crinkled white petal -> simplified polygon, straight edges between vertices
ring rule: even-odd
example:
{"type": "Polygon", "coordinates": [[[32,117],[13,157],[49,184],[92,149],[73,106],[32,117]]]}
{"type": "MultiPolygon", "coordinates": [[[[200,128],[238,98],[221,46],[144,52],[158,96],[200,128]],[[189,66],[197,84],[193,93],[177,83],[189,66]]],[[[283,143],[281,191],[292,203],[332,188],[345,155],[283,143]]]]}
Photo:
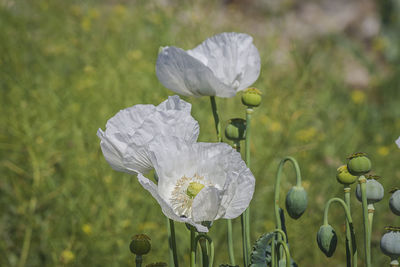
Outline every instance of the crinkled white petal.
{"type": "Polygon", "coordinates": [[[155,136],[159,135],[174,136],[189,142],[196,142],[199,134],[199,126],[197,121],[190,115],[191,105],[178,97],[173,95],[156,107],[152,105],[137,105],[120,111],[106,123],[106,131],[98,130],[97,135],[101,140],[100,144],[106,160],[115,170],[134,174],[138,172],[143,173],[150,171],[153,167],[148,155],[147,145],[155,136]]]}
{"type": "Polygon", "coordinates": [[[215,75],[212,70],[197,59],[188,54],[186,51],[176,47],[166,47],[159,53],[156,65],[156,74],[159,80],[164,86],[173,91],[186,96],[210,96],[231,97],[235,95],[236,91],[229,86],[220,81],[215,75]]]}
{"type": "Polygon", "coordinates": [[[400,136],[396,141],[397,146],[400,148],[400,136]]]}
{"type": "Polygon", "coordinates": [[[177,216],[168,202],[161,197],[158,191],[157,185],[156,185],[151,181],[145,177],[140,173],[138,175],[138,179],[140,183],[146,190],[150,192],[153,197],[154,197],[161,207],[162,211],[164,215],[173,220],[190,224],[196,227],[197,231],[202,232],[208,232],[208,228],[200,224],[195,222],[190,218],[181,217],[177,216]]]}
{"type": "Polygon", "coordinates": [[[239,91],[245,89],[254,83],[257,79],[259,75],[261,66],[260,61],[260,57],[257,49],[253,43],[253,38],[247,34],[230,32],[232,33],[222,33],[209,38],[195,48],[187,51],[188,54],[196,58],[213,71],[214,75],[222,82],[236,91],[239,91]]]}

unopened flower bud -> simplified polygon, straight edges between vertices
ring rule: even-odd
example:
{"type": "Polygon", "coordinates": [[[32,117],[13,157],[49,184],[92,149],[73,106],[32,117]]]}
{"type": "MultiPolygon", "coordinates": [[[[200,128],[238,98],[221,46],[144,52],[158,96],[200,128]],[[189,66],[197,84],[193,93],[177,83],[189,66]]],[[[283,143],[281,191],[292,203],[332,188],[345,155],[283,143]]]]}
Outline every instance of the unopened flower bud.
{"type": "Polygon", "coordinates": [[[225,135],[227,138],[228,139],[234,141],[240,141],[245,139],[246,123],[247,122],[243,119],[239,118],[236,118],[229,120],[228,124],[225,129],[225,135]]]}
{"type": "Polygon", "coordinates": [[[242,95],[242,103],[247,106],[250,107],[258,107],[260,104],[262,99],[261,94],[262,94],[261,91],[256,88],[252,87],[253,88],[248,88],[245,90],[244,91],[242,95]]]}
{"type": "Polygon", "coordinates": [[[327,257],[331,257],[335,251],[337,244],[337,236],[335,230],[329,224],[327,225],[322,225],[319,230],[317,236],[317,241],[318,245],[321,250],[327,257]]]}
{"type": "Polygon", "coordinates": [[[144,234],[140,234],[138,235],[133,236],[132,240],[130,244],[130,251],[134,254],[139,255],[143,255],[148,254],[151,248],[150,238],[146,235],[144,234]]]}
{"type": "Polygon", "coordinates": [[[350,173],[350,174],[358,176],[363,175],[367,173],[371,170],[371,162],[368,157],[366,153],[355,153],[348,157],[348,159],[347,168],[350,173]]]}
{"type": "Polygon", "coordinates": [[[302,186],[295,186],[291,188],[286,197],[286,201],[285,203],[287,212],[291,218],[296,219],[300,218],[301,216],[305,211],[307,207],[308,200],[307,199],[307,194],[305,190],[302,186]]]}

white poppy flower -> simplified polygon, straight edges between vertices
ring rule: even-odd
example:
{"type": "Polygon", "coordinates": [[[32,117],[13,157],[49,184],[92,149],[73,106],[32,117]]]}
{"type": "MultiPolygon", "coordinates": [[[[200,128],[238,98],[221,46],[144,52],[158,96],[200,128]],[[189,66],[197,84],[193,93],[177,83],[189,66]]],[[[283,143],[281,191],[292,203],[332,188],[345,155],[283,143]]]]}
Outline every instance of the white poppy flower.
{"type": "Polygon", "coordinates": [[[253,38],[247,34],[239,33],[221,33],[206,40],[194,49],[186,51],[176,47],[166,47],[159,53],[156,66],[156,73],[158,78],[163,85],[173,91],[182,95],[189,96],[207,96],[230,97],[235,96],[237,92],[245,89],[254,83],[258,78],[260,71],[260,57],[257,49],[253,44],[253,38]]]}
{"type": "Polygon", "coordinates": [[[397,146],[400,148],[400,136],[396,141],[397,146]]]}
{"type": "Polygon", "coordinates": [[[238,152],[225,143],[186,143],[174,138],[159,137],[149,144],[150,157],[158,177],[157,185],[139,173],[138,179],[142,186],[151,193],[160,205],[164,214],[169,218],[178,221],[188,223],[196,227],[199,232],[208,232],[208,228],[202,225],[201,222],[212,221],[221,218],[233,219],[243,213],[248,206],[254,193],[255,179],[238,152]]]}
{"type": "Polygon", "coordinates": [[[173,136],[188,142],[196,142],[199,134],[199,127],[198,123],[190,114],[192,105],[180,99],[179,96],[172,96],[157,106],[151,105],[138,105],[119,111],[115,116],[108,120],[105,131],[98,130],[97,135],[101,140],[100,145],[105,158],[114,170],[125,172],[132,174],[142,173],[146,173],[153,168],[148,156],[147,145],[156,135],[173,136]]]}

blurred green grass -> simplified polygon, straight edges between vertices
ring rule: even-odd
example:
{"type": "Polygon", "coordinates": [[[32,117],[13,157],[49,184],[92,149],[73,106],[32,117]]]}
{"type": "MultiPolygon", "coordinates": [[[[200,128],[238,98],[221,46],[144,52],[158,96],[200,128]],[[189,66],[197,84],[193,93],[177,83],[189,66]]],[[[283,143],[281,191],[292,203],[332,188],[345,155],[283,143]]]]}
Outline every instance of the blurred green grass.
{"type": "MultiPolygon", "coordinates": [[[[230,9],[207,1],[191,2],[177,1],[170,5],[149,1],[0,1],[0,82],[1,86],[0,145],[0,266],[126,266],[135,264],[128,248],[131,235],[146,232],[152,239],[153,250],[145,262],[168,261],[165,220],[158,205],[138,184],[135,177],[113,171],[103,158],[96,133],[118,110],[140,103],[158,104],[173,93],[160,85],[155,74],[155,63],[159,46],[174,45],[188,49],[214,34],[225,31],[245,32],[253,36],[262,58],[262,73],[255,85],[264,92],[263,105],[255,111],[252,144],[252,170],[257,180],[256,190],[252,204],[252,240],[273,228],[273,181],[279,159],[287,155],[296,156],[301,166],[305,186],[309,193],[309,208],[299,221],[287,220],[288,231],[293,257],[300,266],[345,266],[345,249],[341,245],[329,260],[319,251],[315,239],[322,217],[324,203],[331,197],[341,195],[343,189],[335,182],[335,171],[349,153],[363,151],[371,155],[375,172],[383,177],[381,181],[387,193],[392,186],[400,186],[400,152],[393,142],[400,134],[400,67],[398,58],[388,62],[381,58],[381,51],[368,50],[363,43],[343,34],[320,37],[309,43],[294,40],[284,57],[286,62],[280,63],[273,59],[284,41],[278,33],[267,33],[262,26],[269,24],[265,17],[256,17],[257,27],[252,27],[254,21],[234,8],[230,9]],[[359,61],[369,70],[371,83],[365,88],[353,88],[346,83],[344,67],[350,59],[359,61]]],[[[388,194],[377,206],[372,239],[373,265],[388,264],[389,260],[380,252],[379,243],[385,225],[398,225],[400,220],[388,211],[388,194]]],[[[193,104],[193,116],[199,121],[201,128],[200,141],[216,140],[208,98],[183,98],[193,104]]],[[[216,244],[216,263],[227,263],[225,221],[216,221],[210,233],[216,244]]],[[[222,120],[245,116],[238,96],[231,99],[217,99],[222,120]]],[[[183,267],[188,261],[188,233],[184,225],[177,225],[178,250],[183,267]]],[[[353,208],[361,264],[363,252],[360,204],[353,198],[353,208]]],[[[339,234],[339,246],[344,243],[343,218],[340,208],[333,208],[331,222],[339,234]]],[[[282,201],[294,180],[294,173],[288,167],[286,180],[282,183],[282,201]]],[[[240,225],[238,219],[234,223],[237,256],[240,251],[240,225]]]]}

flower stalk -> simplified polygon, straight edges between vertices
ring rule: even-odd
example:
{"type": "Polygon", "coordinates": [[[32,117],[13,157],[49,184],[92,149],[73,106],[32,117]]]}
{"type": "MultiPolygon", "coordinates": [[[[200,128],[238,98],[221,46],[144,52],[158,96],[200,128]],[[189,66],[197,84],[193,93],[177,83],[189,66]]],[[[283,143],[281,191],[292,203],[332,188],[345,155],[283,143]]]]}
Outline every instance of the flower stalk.
{"type": "Polygon", "coordinates": [[[193,226],[190,226],[190,267],[194,267],[196,266],[195,262],[196,254],[196,244],[195,240],[196,236],[195,229],[193,226]]]}
{"type": "MultiPolygon", "coordinates": [[[[354,252],[353,248],[353,245],[351,241],[351,237],[349,221],[348,220],[346,216],[346,254],[347,266],[351,266],[356,267],[357,265],[357,253],[356,249],[354,252]],[[351,256],[352,253],[352,258],[351,256]]],[[[350,213],[351,215],[351,206],[350,195],[351,189],[349,185],[345,185],[344,188],[344,199],[350,213]]]]}
{"type": "Polygon", "coordinates": [[[212,240],[208,235],[201,233],[195,237],[195,247],[197,247],[197,243],[199,243],[201,248],[202,256],[202,263],[203,267],[211,267],[213,266],[214,256],[214,245],[212,240]],[[207,245],[207,241],[209,246],[209,251],[207,245]]]}
{"type": "Polygon", "coordinates": [[[368,208],[366,190],[366,184],[367,180],[362,174],[358,179],[361,189],[362,207],[363,211],[363,215],[364,233],[365,254],[365,257],[366,267],[371,267],[371,263],[370,244],[370,230],[368,214],[368,208]]]}
{"type": "Polygon", "coordinates": [[[222,141],[221,130],[221,126],[218,113],[217,108],[215,97],[216,96],[210,96],[210,99],[212,111],[214,119],[217,136],[217,141],[220,142],[222,141]]]}
{"type": "Polygon", "coordinates": [[[177,254],[176,239],[175,234],[175,230],[174,221],[168,218],[167,219],[168,238],[169,244],[169,249],[170,261],[170,265],[175,267],[179,267],[178,259],[177,254]]]}

